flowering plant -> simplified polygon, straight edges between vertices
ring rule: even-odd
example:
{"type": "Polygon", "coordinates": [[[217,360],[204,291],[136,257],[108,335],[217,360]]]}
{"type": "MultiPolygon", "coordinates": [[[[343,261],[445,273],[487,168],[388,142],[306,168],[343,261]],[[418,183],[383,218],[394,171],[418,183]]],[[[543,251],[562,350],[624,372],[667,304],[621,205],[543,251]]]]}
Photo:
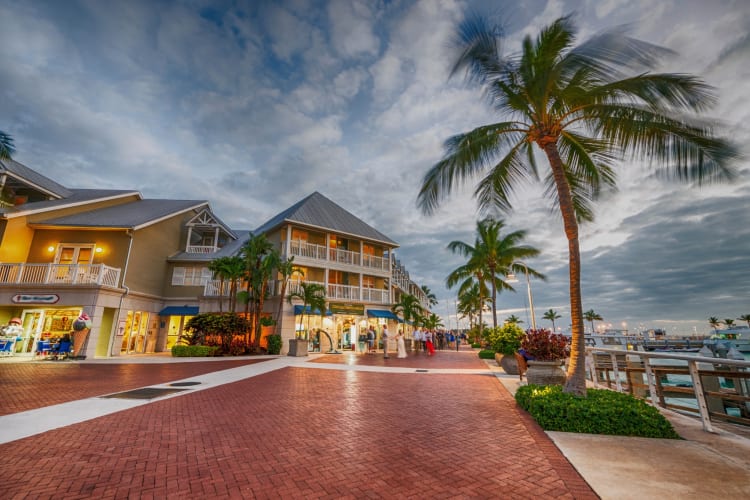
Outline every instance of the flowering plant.
{"type": "Polygon", "coordinates": [[[554,361],[563,359],[568,356],[568,341],[566,337],[561,334],[553,334],[549,329],[536,329],[538,330],[529,329],[521,343],[521,347],[525,350],[528,355],[532,356],[534,360],[543,361],[554,361]]]}

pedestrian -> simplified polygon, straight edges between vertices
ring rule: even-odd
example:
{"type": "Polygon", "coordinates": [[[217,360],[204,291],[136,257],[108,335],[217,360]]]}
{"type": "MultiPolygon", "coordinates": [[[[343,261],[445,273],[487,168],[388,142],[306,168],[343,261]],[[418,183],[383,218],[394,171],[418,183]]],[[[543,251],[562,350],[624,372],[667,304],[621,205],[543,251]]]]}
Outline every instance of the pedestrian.
{"type": "Polygon", "coordinates": [[[429,330],[425,330],[424,334],[425,340],[425,345],[429,355],[431,356],[435,354],[435,349],[433,343],[434,332],[429,330]]]}
{"type": "Polygon", "coordinates": [[[414,347],[414,351],[416,352],[420,351],[422,345],[423,337],[422,331],[417,327],[413,334],[414,347]]]}
{"type": "Polygon", "coordinates": [[[372,353],[374,351],[375,333],[374,327],[371,324],[370,326],[367,333],[368,353],[372,353]]]}
{"type": "Polygon", "coordinates": [[[383,324],[382,335],[383,349],[384,355],[384,359],[389,359],[388,350],[388,346],[389,334],[387,324],[383,324]]]}
{"type": "Polygon", "coordinates": [[[404,336],[403,332],[400,328],[396,337],[397,341],[397,358],[406,358],[407,354],[405,346],[404,336]]]}

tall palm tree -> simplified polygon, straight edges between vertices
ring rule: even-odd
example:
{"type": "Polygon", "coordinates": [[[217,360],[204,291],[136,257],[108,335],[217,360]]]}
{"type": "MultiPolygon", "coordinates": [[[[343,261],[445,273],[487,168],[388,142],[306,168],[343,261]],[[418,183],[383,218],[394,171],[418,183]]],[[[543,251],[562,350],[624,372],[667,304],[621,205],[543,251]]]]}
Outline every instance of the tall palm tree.
{"type": "Polygon", "coordinates": [[[476,312],[481,310],[483,306],[482,301],[483,297],[487,297],[481,293],[479,283],[475,281],[471,286],[467,287],[463,292],[459,292],[456,306],[457,312],[464,316],[469,318],[469,325],[470,329],[473,329],[474,323],[474,316],[476,312]]]}
{"type": "Polygon", "coordinates": [[[591,326],[592,333],[595,333],[594,325],[594,321],[601,321],[603,320],[602,316],[597,313],[592,309],[591,309],[583,313],[583,317],[585,320],[590,322],[591,326]]]}
{"type": "Polygon", "coordinates": [[[730,329],[734,327],[734,320],[730,318],[727,318],[723,321],[727,329],[730,329]]]}
{"type": "Polygon", "coordinates": [[[422,285],[421,288],[427,299],[429,306],[432,307],[438,304],[438,301],[435,295],[430,289],[430,288],[425,285],[422,285]]]}
{"type": "Polygon", "coordinates": [[[748,324],[749,329],[750,327],[750,314],[744,314],[737,318],[738,320],[747,322],[748,324]]]}
{"type": "Polygon", "coordinates": [[[702,183],[733,178],[732,161],[739,157],[738,148],[715,135],[712,124],[696,118],[714,102],[711,88],[697,78],[686,74],[657,74],[648,72],[668,50],[628,37],[621,31],[606,32],[576,46],[576,29],[570,17],[562,17],[543,29],[535,40],[526,35],[520,54],[508,56],[501,53],[502,30],[476,15],[463,21],[458,29],[459,51],[451,75],[465,71],[468,79],[483,88],[493,109],[507,121],[482,126],[446,140],[444,157],[425,174],[417,202],[424,213],[433,213],[451,191],[465,180],[482,176],[474,192],[481,210],[511,210],[511,192],[522,182],[539,178],[534,145],[546,156],[549,169],[545,174],[546,193],[561,214],[569,251],[569,278],[572,330],[571,360],[564,391],[585,396],[585,365],[578,223],[593,219],[592,203],[603,189],[616,185],[615,166],[619,159],[643,159],[652,167],[678,180],[702,183]]]}
{"type": "Polygon", "coordinates": [[[293,299],[298,299],[302,301],[302,314],[301,323],[304,323],[305,316],[307,316],[307,332],[309,332],[309,317],[317,310],[320,315],[325,314],[326,308],[326,287],[319,283],[310,283],[302,282],[297,290],[290,292],[287,298],[288,303],[292,304],[293,299]]]}
{"type": "Polygon", "coordinates": [[[513,287],[502,278],[511,271],[518,271],[522,269],[530,274],[544,279],[544,275],[515,262],[536,256],[541,252],[532,246],[518,245],[526,235],[525,231],[516,231],[503,236],[501,232],[505,225],[504,221],[488,218],[477,222],[475,245],[473,246],[461,241],[451,241],[447,248],[454,253],[458,253],[468,259],[467,265],[461,272],[460,267],[448,277],[463,279],[468,278],[479,271],[484,275],[489,283],[491,296],[493,327],[497,327],[497,289],[515,291],[513,287]]]}
{"type": "Polygon", "coordinates": [[[271,276],[272,269],[280,260],[278,252],[264,234],[257,234],[250,237],[240,250],[240,254],[245,264],[245,278],[246,288],[241,298],[245,305],[245,313],[255,337],[259,336],[260,328],[259,318],[265,294],[265,288],[271,276]],[[270,258],[273,262],[265,260],[270,258]]]}
{"type": "Polygon", "coordinates": [[[213,279],[219,279],[220,283],[219,290],[219,313],[223,312],[223,295],[225,291],[225,285],[231,274],[232,262],[233,257],[226,256],[214,259],[209,263],[208,268],[212,273],[213,279]]]}
{"type": "Polygon", "coordinates": [[[553,333],[556,331],[555,326],[555,320],[561,318],[562,316],[557,313],[554,309],[550,309],[543,314],[543,319],[551,320],[552,324],[552,329],[553,333]]]}
{"type": "Polygon", "coordinates": [[[288,284],[291,277],[295,274],[304,277],[304,271],[294,265],[294,257],[292,255],[287,259],[280,262],[277,271],[281,282],[279,304],[278,306],[275,320],[276,326],[275,330],[279,331],[282,310],[288,284]]]}
{"type": "Polygon", "coordinates": [[[425,311],[417,297],[410,294],[402,294],[398,302],[397,302],[391,307],[391,311],[396,315],[400,314],[403,319],[405,326],[407,322],[415,320],[415,323],[420,320],[425,311]]]}
{"type": "Polygon", "coordinates": [[[0,160],[10,160],[15,151],[13,138],[7,132],[0,131],[0,160]]]}
{"type": "Polygon", "coordinates": [[[714,330],[718,329],[721,323],[718,317],[709,317],[708,320],[709,324],[714,330]]]}
{"type": "Polygon", "coordinates": [[[230,313],[235,313],[236,309],[238,290],[241,281],[245,275],[245,263],[243,258],[239,256],[233,256],[226,260],[226,267],[222,270],[225,274],[225,278],[229,283],[229,295],[228,300],[230,313]]]}
{"type": "Polygon", "coordinates": [[[518,325],[523,322],[522,320],[515,315],[510,315],[505,319],[505,323],[508,324],[513,324],[518,325]]]}

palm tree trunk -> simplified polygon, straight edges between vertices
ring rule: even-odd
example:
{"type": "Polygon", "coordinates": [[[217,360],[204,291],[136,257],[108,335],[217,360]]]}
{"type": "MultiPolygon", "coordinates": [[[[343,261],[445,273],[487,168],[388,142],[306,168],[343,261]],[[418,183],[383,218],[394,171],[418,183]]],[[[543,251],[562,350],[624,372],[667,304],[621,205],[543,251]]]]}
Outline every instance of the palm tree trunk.
{"type": "Polygon", "coordinates": [[[280,322],[281,314],[283,306],[283,301],[285,296],[287,285],[287,279],[283,279],[281,287],[281,291],[279,301],[279,305],[277,310],[276,319],[276,323],[274,331],[275,335],[277,331],[280,333],[279,328],[280,330],[280,322]]]}
{"type": "Polygon", "coordinates": [[[570,361],[567,373],[567,378],[564,388],[564,392],[584,396],[586,392],[585,379],[585,341],[583,331],[583,318],[580,277],[580,252],[578,236],[578,227],[569,184],[566,178],[562,161],[555,141],[548,141],[543,147],[550,164],[558,195],[558,200],[569,248],[569,279],[572,333],[570,361]]]}
{"type": "Polygon", "coordinates": [[[495,276],[494,268],[491,268],[491,272],[492,296],[491,300],[493,309],[492,313],[493,323],[493,328],[497,328],[497,317],[496,313],[497,309],[496,305],[497,297],[496,287],[495,276]]]}

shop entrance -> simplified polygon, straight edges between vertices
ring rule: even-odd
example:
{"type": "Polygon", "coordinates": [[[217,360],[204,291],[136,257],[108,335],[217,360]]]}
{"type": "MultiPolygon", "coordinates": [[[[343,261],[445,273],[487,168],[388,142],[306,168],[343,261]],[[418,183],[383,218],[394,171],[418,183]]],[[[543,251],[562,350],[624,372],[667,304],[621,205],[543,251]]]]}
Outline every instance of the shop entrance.
{"type": "Polygon", "coordinates": [[[15,347],[16,353],[23,354],[33,354],[36,350],[36,341],[50,341],[61,338],[65,334],[72,334],[72,322],[81,314],[82,308],[63,308],[60,309],[40,309],[24,310],[21,317],[23,331],[19,336],[21,340],[16,341],[15,347]]]}
{"type": "Polygon", "coordinates": [[[150,313],[142,311],[128,311],[122,336],[121,354],[133,354],[150,352],[154,352],[154,347],[156,336],[154,332],[149,329],[149,321],[150,313]]]}

